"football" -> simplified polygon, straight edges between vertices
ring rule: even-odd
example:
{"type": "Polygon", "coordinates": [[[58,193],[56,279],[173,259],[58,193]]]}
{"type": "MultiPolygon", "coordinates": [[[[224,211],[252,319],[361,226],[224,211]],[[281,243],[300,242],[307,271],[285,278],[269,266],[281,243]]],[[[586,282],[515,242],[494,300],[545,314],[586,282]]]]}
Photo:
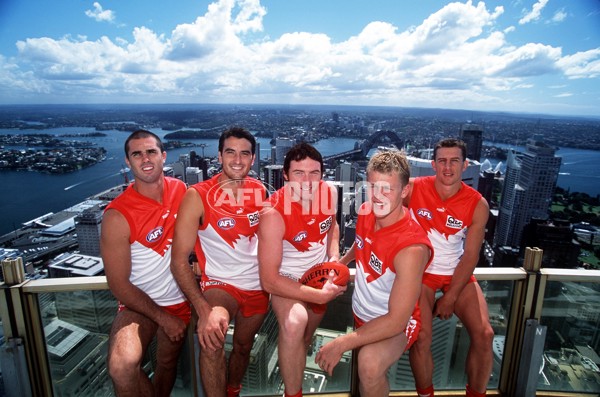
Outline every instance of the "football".
{"type": "Polygon", "coordinates": [[[324,284],[328,280],[330,271],[334,271],[335,275],[333,279],[333,283],[339,286],[345,286],[348,282],[350,278],[350,273],[347,266],[339,262],[323,262],[313,266],[304,273],[299,282],[314,288],[321,289],[324,284]]]}

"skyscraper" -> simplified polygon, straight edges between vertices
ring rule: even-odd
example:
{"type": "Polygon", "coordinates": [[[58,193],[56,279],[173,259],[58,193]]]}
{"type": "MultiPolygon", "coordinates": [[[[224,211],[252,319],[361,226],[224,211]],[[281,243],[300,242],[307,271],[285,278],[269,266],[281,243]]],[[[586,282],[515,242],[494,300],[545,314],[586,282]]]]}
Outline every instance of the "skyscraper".
{"type": "Polygon", "coordinates": [[[561,164],[561,158],[555,155],[555,148],[549,146],[543,142],[541,136],[535,136],[527,141],[525,153],[509,151],[507,161],[507,168],[502,193],[497,227],[494,242],[495,246],[503,246],[520,247],[522,235],[525,226],[531,218],[548,219],[548,215],[561,164]]]}
{"type": "Polygon", "coordinates": [[[98,206],[87,209],[75,217],[75,227],[77,234],[77,240],[79,247],[79,251],[81,254],[93,256],[100,256],[100,233],[103,209],[98,206]]]}
{"type": "Polygon", "coordinates": [[[467,158],[472,160],[481,161],[481,157],[483,136],[483,129],[480,125],[468,123],[462,125],[460,131],[460,139],[464,141],[467,145],[467,158]]]}

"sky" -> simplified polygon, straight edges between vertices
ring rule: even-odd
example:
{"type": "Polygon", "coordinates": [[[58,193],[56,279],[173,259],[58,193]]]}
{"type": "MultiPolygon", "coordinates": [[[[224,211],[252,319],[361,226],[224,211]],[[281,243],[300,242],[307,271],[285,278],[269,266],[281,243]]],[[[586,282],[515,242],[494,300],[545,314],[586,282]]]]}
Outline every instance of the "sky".
{"type": "Polygon", "coordinates": [[[517,112],[600,117],[600,0],[433,1],[365,0],[142,0],[0,0],[0,104],[169,103],[290,104],[394,106],[517,112]]]}

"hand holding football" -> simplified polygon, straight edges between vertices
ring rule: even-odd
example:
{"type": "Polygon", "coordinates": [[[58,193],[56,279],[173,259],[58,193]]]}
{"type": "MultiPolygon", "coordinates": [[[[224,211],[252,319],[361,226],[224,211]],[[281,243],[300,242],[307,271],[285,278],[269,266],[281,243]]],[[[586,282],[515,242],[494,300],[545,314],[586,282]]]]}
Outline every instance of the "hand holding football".
{"type": "Polygon", "coordinates": [[[348,282],[350,278],[350,273],[347,266],[339,262],[323,262],[313,266],[304,273],[299,282],[314,288],[321,289],[326,282],[328,281],[330,272],[333,271],[335,275],[334,276],[332,282],[339,286],[345,286],[348,282]]]}

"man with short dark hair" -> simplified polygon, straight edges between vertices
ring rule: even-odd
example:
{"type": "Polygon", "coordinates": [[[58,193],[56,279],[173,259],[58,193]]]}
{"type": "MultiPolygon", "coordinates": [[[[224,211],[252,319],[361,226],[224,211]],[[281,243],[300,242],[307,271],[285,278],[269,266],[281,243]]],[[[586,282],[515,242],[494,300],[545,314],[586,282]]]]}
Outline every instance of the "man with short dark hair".
{"type": "Polygon", "coordinates": [[[258,254],[261,282],[265,290],[271,293],[271,303],[279,324],[278,348],[279,364],[285,389],[284,396],[301,396],[303,375],[306,364],[306,354],[314,333],[324,315],[327,303],[344,292],[346,288],[327,281],[321,290],[297,282],[311,266],[327,261],[339,260],[339,234],[335,216],[336,204],[332,188],[322,181],[323,163],[321,154],[313,147],[305,142],[291,148],[285,157],[283,171],[287,184],[272,195],[269,200],[271,207],[262,212],[258,235],[259,240],[258,254]]]}
{"type": "Polygon", "coordinates": [[[445,320],[456,314],[470,334],[470,345],[466,361],[466,370],[468,381],[466,388],[467,397],[479,397],[485,395],[493,363],[492,350],[493,330],[490,324],[487,305],[481,289],[473,276],[483,241],[489,210],[486,200],[474,189],[462,182],[462,173],[467,169],[466,146],[462,141],[454,139],[444,139],[435,146],[432,164],[436,176],[411,179],[412,191],[407,199],[412,215],[426,231],[435,251],[433,262],[425,272],[420,300],[422,327],[417,341],[410,351],[410,361],[418,394],[422,397],[433,397],[432,323],[433,316],[445,320]],[[436,301],[435,296],[437,290],[441,290],[444,294],[436,301]]]}
{"type": "Polygon", "coordinates": [[[203,388],[207,396],[223,396],[234,397],[240,394],[242,380],[248,365],[255,336],[261,325],[268,310],[269,296],[261,287],[258,270],[256,233],[259,223],[259,214],[267,191],[261,182],[247,176],[255,159],[256,142],[254,136],[244,128],[234,127],[222,132],[219,141],[218,156],[223,171],[209,180],[192,185],[185,195],[179,211],[173,244],[172,270],[178,283],[198,313],[197,333],[201,348],[199,360],[203,388]],[[201,271],[201,282],[199,287],[188,261],[190,253],[194,248],[201,271]],[[227,364],[225,356],[225,340],[231,320],[235,320],[232,350],[227,364]]]}
{"type": "Polygon", "coordinates": [[[136,180],[120,195],[109,204],[104,213],[101,234],[101,252],[108,284],[113,294],[119,301],[119,310],[114,319],[109,339],[108,368],[117,396],[169,396],[175,381],[177,362],[191,314],[190,307],[170,272],[171,244],[177,211],[186,189],[185,184],[177,179],[164,177],[163,170],[166,155],[160,138],[149,131],[139,130],[131,134],[125,142],[125,160],[136,180]],[[155,336],[157,340],[156,368],[152,382],[141,368],[148,346],[155,336]]]}

